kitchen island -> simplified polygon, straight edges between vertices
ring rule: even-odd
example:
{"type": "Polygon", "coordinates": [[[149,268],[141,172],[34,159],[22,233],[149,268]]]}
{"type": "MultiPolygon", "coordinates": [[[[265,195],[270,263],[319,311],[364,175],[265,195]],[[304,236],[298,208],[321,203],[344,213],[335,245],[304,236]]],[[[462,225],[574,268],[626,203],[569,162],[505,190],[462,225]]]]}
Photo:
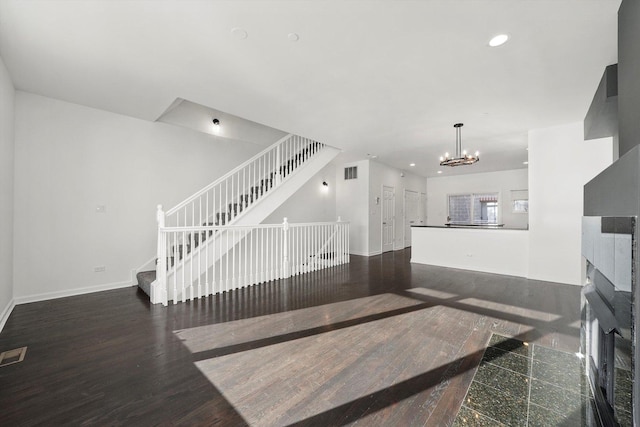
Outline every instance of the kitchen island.
{"type": "Polygon", "coordinates": [[[492,226],[466,226],[458,225],[446,226],[411,226],[412,238],[411,262],[492,273],[524,277],[528,277],[528,237],[528,229],[515,229],[492,226]]]}

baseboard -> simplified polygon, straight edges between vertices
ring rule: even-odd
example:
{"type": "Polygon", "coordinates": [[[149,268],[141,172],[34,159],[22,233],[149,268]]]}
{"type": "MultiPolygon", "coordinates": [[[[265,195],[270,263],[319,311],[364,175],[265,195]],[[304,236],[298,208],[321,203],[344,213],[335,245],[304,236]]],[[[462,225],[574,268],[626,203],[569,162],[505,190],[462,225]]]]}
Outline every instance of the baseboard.
{"type": "Polygon", "coordinates": [[[128,287],[134,286],[130,281],[124,281],[122,282],[114,282],[95,286],[80,288],[66,290],[46,293],[24,296],[14,298],[16,304],[23,304],[60,298],[85,294],[128,287]]]}
{"type": "Polygon", "coordinates": [[[360,252],[356,251],[350,251],[350,255],[365,256],[370,256],[369,253],[360,252]]]}
{"type": "Polygon", "coordinates": [[[379,255],[382,253],[381,251],[365,252],[350,251],[350,254],[353,255],[369,257],[372,256],[379,255]]]}
{"type": "Polygon", "coordinates": [[[0,315],[0,331],[1,333],[3,329],[16,304],[14,299],[12,299],[9,303],[4,309],[0,315]]]}

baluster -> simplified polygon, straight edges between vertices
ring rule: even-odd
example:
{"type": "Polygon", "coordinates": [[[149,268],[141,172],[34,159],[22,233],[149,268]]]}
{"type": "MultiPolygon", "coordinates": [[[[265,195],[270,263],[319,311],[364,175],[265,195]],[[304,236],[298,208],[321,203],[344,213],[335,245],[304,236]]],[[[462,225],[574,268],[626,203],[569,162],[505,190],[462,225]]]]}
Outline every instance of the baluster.
{"type": "Polygon", "coordinates": [[[278,185],[282,182],[281,167],[282,163],[281,158],[281,148],[282,144],[278,144],[276,148],[276,158],[275,171],[276,185],[278,185]]]}
{"type": "MultiPolygon", "coordinates": [[[[204,289],[205,294],[203,295],[207,296],[210,295],[209,278],[209,269],[208,265],[209,255],[209,251],[210,241],[208,240],[210,236],[209,235],[209,231],[208,229],[204,232],[207,237],[207,244],[205,244],[205,252],[204,256],[205,264],[205,291],[204,289]]],[[[211,227],[210,226],[207,222],[207,227],[211,227]]]]}
{"type": "Polygon", "coordinates": [[[285,216],[283,225],[282,246],[283,272],[284,278],[290,278],[291,274],[289,262],[288,246],[289,230],[289,225],[288,220],[285,216]]]}
{"type": "Polygon", "coordinates": [[[188,282],[189,296],[189,300],[194,300],[194,290],[193,269],[195,260],[194,259],[194,245],[195,241],[194,236],[194,232],[190,232],[192,233],[188,233],[189,247],[190,256],[189,263],[189,269],[190,269],[188,282]]]}
{"type": "Polygon", "coordinates": [[[272,265],[273,249],[273,245],[271,237],[272,232],[271,228],[266,228],[266,232],[267,250],[266,249],[267,257],[267,262],[266,281],[268,282],[272,280],[272,265]]]}
{"type": "Polygon", "coordinates": [[[257,260],[258,258],[256,254],[255,259],[255,267],[253,261],[255,249],[258,245],[254,242],[257,240],[257,230],[251,230],[251,249],[250,254],[251,260],[251,270],[250,268],[251,281],[252,285],[257,283],[257,270],[258,272],[257,260]],[[256,239],[253,239],[255,235],[256,239]]]}
{"type": "Polygon", "coordinates": [[[305,226],[304,230],[305,238],[305,245],[304,249],[305,253],[304,252],[305,258],[305,271],[303,272],[307,273],[310,272],[311,264],[311,255],[310,251],[311,245],[311,227],[309,226],[305,226]]]}
{"type": "Polygon", "coordinates": [[[178,237],[177,231],[173,233],[173,239],[174,243],[172,247],[173,247],[173,256],[172,261],[174,266],[173,271],[173,302],[175,305],[178,301],[177,279],[178,273],[177,269],[179,260],[177,250],[178,241],[177,235],[178,237]]]}
{"type": "MultiPolygon", "coordinates": [[[[228,205],[229,199],[228,195],[229,195],[228,183],[229,179],[225,180],[225,191],[224,204],[222,208],[223,209],[225,210],[228,209],[228,205]]],[[[226,225],[229,218],[228,216],[227,216],[222,224],[222,225],[226,225]]]]}
{"type": "Polygon", "coordinates": [[[341,264],[342,262],[342,231],[341,218],[339,215],[337,219],[336,230],[336,237],[337,241],[336,250],[337,265],[341,264]]]}
{"type": "Polygon", "coordinates": [[[249,258],[248,257],[248,238],[246,230],[243,235],[244,247],[244,280],[245,286],[249,286],[250,285],[249,281],[248,270],[249,263],[248,262],[249,258]]]}
{"type": "Polygon", "coordinates": [[[232,253],[232,280],[231,278],[232,289],[237,289],[236,274],[235,276],[236,270],[236,248],[237,234],[237,230],[233,228],[232,233],[232,249],[231,247],[232,253]]]}
{"type": "Polygon", "coordinates": [[[314,271],[320,270],[319,269],[320,265],[319,260],[320,244],[321,234],[320,236],[321,228],[318,226],[314,226],[314,236],[315,242],[314,246],[315,260],[316,261],[314,271]]]}
{"type": "Polygon", "coordinates": [[[211,286],[211,294],[213,295],[219,293],[219,287],[220,286],[216,287],[216,265],[217,261],[216,254],[220,252],[217,251],[217,246],[221,238],[221,231],[217,226],[214,233],[212,237],[212,244],[211,259],[212,263],[211,286]]]}
{"type": "Polygon", "coordinates": [[[225,271],[224,290],[227,291],[229,290],[229,258],[230,260],[229,251],[229,239],[230,231],[228,228],[225,232],[226,236],[226,244],[223,252],[226,260],[225,265],[226,263],[225,271]]]}
{"type": "Polygon", "coordinates": [[[154,300],[152,303],[162,302],[163,305],[168,305],[167,298],[167,284],[166,280],[167,274],[166,259],[167,255],[166,250],[166,232],[164,231],[166,216],[160,203],[157,207],[157,213],[156,217],[158,226],[157,255],[156,268],[156,275],[160,289],[163,295],[162,296],[153,294],[154,300]]]}
{"type": "Polygon", "coordinates": [[[265,261],[266,257],[265,252],[265,247],[264,228],[261,228],[261,252],[260,250],[261,256],[261,264],[260,283],[264,282],[266,277],[265,270],[265,261]]]}
{"type": "Polygon", "coordinates": [[[180,259],[181,264],[182,280],[180,286],[182,301],[183,303],[186,302],[185,295],[185,275],[186,271],[185,264],[185,260],[187,249],[185,246],[186,236],[185,231],[182,231],[181,240],[182,248],[181,261],[180,259]]]}

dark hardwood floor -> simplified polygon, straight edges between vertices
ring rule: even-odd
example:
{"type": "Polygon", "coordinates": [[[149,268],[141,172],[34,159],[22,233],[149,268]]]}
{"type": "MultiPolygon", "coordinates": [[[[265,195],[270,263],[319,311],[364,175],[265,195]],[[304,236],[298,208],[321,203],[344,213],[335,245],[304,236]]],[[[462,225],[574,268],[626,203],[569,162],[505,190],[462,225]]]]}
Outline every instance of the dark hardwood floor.
{"type": "Polygon", "coordinates": [[[577,352],[579,343],[580,293],[579,287],[409,263],[409,249],[368,258],[353,256],[349,265],[261,285],[193,302],[166,307],[150,305],[146,296],[135,287],[16,306],[0,336],[0,352],[27,345],[25,361],[0,368],[0,426],[59,425],[217,425],[222,426],[261,425],[331,426],[348,424],[398,426],[427,425],[452,425],[492,332],[564,351],[577,352]]]}

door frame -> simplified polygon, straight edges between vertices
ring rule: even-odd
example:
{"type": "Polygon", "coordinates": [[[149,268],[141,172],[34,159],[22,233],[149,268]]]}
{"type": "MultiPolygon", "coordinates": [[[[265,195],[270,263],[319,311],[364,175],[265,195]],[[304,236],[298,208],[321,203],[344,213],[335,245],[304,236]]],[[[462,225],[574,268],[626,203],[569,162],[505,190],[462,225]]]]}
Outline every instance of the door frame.
{"type": "Polygon", "coordinates": [[[391,217],[392,236],[391,243],[391,251],[395,251],[395,209],[396,195],[394,186],[382,184],[382,192],[381,190],[382,198],[382,206],[380,227],[381,235],[380,233],[381,240],[380,253],[384,253],[384,212],[385,200],[384,196],[385,192],[385,188],[391,189],[393,197],[392,196],[391,217]]]}

